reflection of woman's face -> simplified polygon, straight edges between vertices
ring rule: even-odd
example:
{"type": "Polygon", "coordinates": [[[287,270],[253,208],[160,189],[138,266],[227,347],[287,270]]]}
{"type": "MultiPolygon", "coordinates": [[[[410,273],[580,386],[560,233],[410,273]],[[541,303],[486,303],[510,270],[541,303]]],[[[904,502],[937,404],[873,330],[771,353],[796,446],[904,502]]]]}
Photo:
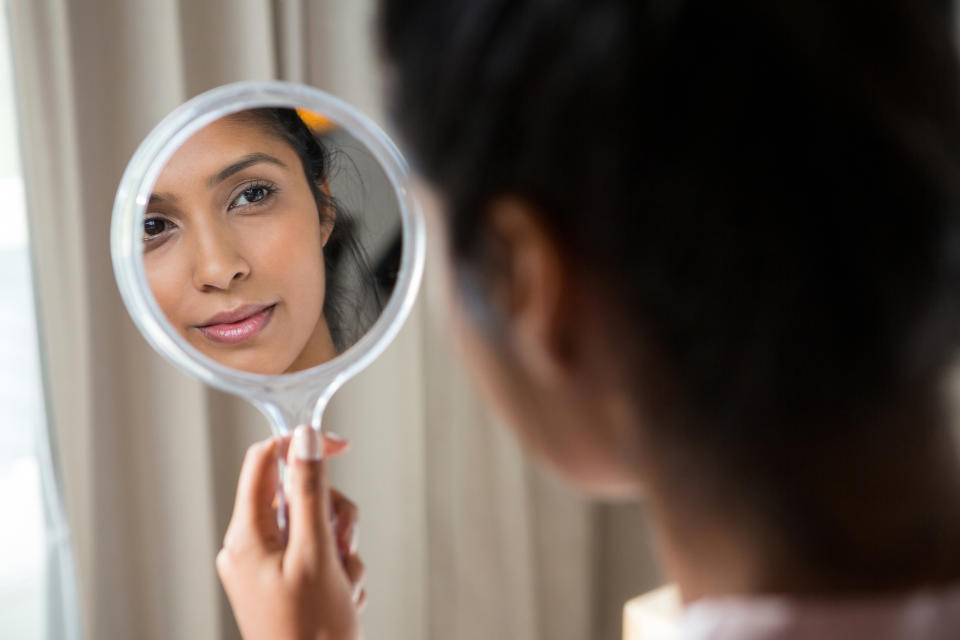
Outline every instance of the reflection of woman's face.
{"type": "Polygon", "coordinates": [[[195,348],[225,365],[250,372],[273,374],[308,368],[337,355],[322,311],[325,286],[323,248],[334,222],[322,223],[301,160],[290,144],[249,119],[228,116],[206,127],[189,139],[172,157],[155,185],[144,224],[144,260],[149,283],[161,309],[178,332],[195,348]]]}

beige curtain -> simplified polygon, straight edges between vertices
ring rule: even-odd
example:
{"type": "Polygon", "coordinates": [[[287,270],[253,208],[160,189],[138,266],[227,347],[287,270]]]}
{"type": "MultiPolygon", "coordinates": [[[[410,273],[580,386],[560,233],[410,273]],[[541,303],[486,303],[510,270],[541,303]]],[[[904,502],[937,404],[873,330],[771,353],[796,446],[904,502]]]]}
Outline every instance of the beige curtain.
{"type": "MultiPolygon", "coordinates": [[[[108,227],[115,189],[128,158],[142,138],[172,108],[197,93],[230,81],[281,78],[309,83],[343,97],[382,123],[376,56],[370,35],[372,0],[73,0],[11,0],[10,10],[50,415],[56,434],[79,582],[86,638],[239,638],[212,563],[229,515],[241,456],[248,444],[269,434],[264,419],[242,401],[207,389],[177,371],[150,350],[132,325],[116,292],[109,257],[108,227]]],[[[361,547],[368,569],[367,636],[392,639],[455,638],[618,638],[621,602],[656,583],[640,514],[635,508],[591,505],[524,461],[511,437],[493,425],[451,357],[431,301],[437,290],[429,262],[421,300],[399,338],[375,364],[341,390],[328,412],[326,425],[353,441],[353,452],[333,464],[334,481],[361,506],[361,547]]]]}

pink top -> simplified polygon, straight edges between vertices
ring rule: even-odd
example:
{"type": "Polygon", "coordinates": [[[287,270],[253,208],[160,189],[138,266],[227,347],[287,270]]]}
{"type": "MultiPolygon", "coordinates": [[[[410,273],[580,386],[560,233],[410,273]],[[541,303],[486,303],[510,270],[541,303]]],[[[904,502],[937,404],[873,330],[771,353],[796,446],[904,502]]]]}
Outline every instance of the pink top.
{"type": "Polygon", "coordinates": [[[941,591],[920,592],[904,597],[865,601],[801,601],[778,597],[706,599],[694,602],[685,608],[682,618],[680,638],[689,640],[960,640],[960,585],[941,591]]]}

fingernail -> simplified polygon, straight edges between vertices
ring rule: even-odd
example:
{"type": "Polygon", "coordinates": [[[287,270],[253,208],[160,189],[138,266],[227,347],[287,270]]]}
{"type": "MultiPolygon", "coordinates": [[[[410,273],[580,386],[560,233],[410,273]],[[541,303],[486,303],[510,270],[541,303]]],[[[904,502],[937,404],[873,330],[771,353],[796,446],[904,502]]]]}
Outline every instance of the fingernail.
{"type": "Polygon", "coordinates": [[[300,425],[294,431],[292,444],[296,457],[302,460],[308,460],[312,461],[322,459],[323,455],[321,439],[319,432],[308,425],[300,425]]]}
{"type": "Polygon", "coordinates": [[[324,430],[324,435],[327,439],[338,442],[348,442],[345,438],[338,434],[328,430],[324,430]]]}
{"type": "Polygon", "coordinates": [[[351,554],[356,554],[358,550],[359,546],[359,525],[355,525],[349,542],[349,549],[351,554]]]}

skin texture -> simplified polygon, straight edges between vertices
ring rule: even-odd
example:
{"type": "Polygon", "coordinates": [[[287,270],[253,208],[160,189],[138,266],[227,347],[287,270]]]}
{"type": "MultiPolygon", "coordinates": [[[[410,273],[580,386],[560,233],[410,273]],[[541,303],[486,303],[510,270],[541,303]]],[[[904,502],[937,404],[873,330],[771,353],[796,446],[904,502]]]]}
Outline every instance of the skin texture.
{"type": "Polygon", "coordinates": [[[147,212],[144,260],[149,283],[158,303],[176,330],[195,348],[221,363],[248,372],[275,374],[309,368],[337,356],[323,312],[325,283],[323,248],[333,227],[333,219],[321,219],[301,162],[294,149],[282,139],[242,118],[227,117],[205,127],[178,149],[159,177],[147,212]],[[241,343],[227,344],[210,339],[198,328],[216,314],[244,306],[276,304],[263,331],[241,343]],[[263,159],[220,180],[218,173],[253,154],[263,154],[263,159]]]}

